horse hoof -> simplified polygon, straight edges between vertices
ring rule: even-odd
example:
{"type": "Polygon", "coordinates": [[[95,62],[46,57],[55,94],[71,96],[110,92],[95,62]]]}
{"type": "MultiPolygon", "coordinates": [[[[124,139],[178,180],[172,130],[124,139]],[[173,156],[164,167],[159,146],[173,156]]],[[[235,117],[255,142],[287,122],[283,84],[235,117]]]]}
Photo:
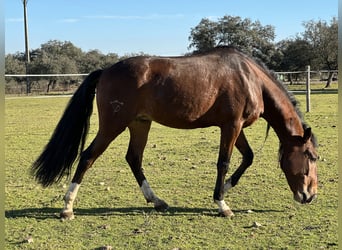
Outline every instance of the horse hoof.
{"type": "Polygon", "coordinates": [[[225,217],[230,218],[234,216],[234,213],[230,210],[223,210],[225,211],[220,211],[219,214],[220,217],[225,217]]]}
{"type": "Polygon", "coordinates": [[[159,212],[166,212],[169,208],[168,204],[164,201],[162,200],[158,200],[154,205],[155,210],[159,212]]]}
{"type": "Polygon", "coordinates": [[[73,220],[75,217],[73,212],[71,211],[62,211],[60,214],[60,218],[62,221],[67,220],[73,220]]]}

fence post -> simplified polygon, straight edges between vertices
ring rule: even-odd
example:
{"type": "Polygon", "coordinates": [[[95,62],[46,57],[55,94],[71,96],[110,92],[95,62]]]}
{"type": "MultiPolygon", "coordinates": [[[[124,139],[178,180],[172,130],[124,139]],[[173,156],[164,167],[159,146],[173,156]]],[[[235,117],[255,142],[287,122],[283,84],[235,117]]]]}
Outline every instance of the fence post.
{"type": "Polygon", "coordinates": [[[310,112],[311,106],[310,93],[311,95],[310,79],[310,65],[307,66],[307,71],[306,88],[306,112],[310,112]]]}

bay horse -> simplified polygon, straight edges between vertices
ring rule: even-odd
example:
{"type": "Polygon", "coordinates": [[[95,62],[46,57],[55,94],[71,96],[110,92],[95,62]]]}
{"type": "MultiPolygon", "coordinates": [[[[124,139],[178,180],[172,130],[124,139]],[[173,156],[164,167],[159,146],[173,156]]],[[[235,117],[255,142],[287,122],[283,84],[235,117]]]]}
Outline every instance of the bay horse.
{"type": "Polygon", "coordinates": [[[152,121],[174,128],[189,129],[217,126],[221,132],[219,153],[217,163],[217,177],[213,195],[213,199],[218,206],[220,215],[230,217],[234,214],[224,200],[224,195],[230,188],[235,186],[246,169],[253,163],[253,152],[242,130],[262,116],[274,130],[280,140],[279,161],[295,200],[301,203],[310,203],[317,195],[316,140],[310,128],[305,123],[293,97],[264,65],[233,47],[217,47],[207,52],[179,57],[150,57],[142,56],[125,59],[108,68],[94,71],[88,75],[70,100],[50,140],[41,154],[33,164],[31,169],[35,179],[45,187],[60,181],[64,175],[70,176],[73,163],[80,158],[69,188],[64,197],[65,204],[61,214],[61,219],[74,219],[73,204],[85,173],[114,139],[128,127],[130,138],[126,159],[147,202],[152,202],[156,211],[166,211],[169,205],[155,194],[149,184],[142,170],[142,159],[152,121]],[[92,111],[95,92],[98,109],[99,126],[97,135],[88,147],[83,151],[89,126],[89,121],[92,111]],[[234,146],[239,150],[243,157],[241,164],[227,181],[225,180],[234,146]]]}

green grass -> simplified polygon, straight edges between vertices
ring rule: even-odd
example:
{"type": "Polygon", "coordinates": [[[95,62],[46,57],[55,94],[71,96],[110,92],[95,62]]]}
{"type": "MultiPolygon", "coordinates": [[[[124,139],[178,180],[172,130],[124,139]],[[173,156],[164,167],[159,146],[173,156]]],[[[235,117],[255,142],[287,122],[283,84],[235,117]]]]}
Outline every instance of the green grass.
{"type": "MultiPolygon", "coordinates": [[[[337,81],[333,81],[330,86],[329,88],[325,88],[326,84],[326,82],[316,81],[311,81],[310,88],[310,89],[314,91],[317,90],[324,90],[322,89],[329,90],[338,90],[338,83],[337,81]]],[[[289,90],[306,90],[306,83],[304,82],[300,84],[294,84],[290,85],[287,81],[286,85],[289,90]]]]}
{"type": "MultiPolygon", "coordinates": [[[[151,204],[147,204],[124,158],[128,142],[127,130],[115,140],[87,173],[80,189],[75,206],[76,220],[61,222],[57,217],[63,205],[62,199],[68,187],[69,181],[65,180],[49,188],[44,189],[36,183],[29,174],[30,166],[47,142],[69,99],[65,97],[6,99],[5,156],[6,178],[5,189],[6,201],[5,212],[5,243],[6,249],[96,249],[107,244],[116,249],[322,249],[337,249],[337,196],[338,177],[337,154],[337,94],[324,95],[312,95],[312,113],[305,113],[305,119],[318,137],[320,159],[318,163],[319,173],[319,198],[310,205],[299,205],[292,200],[292,194],[277,161],[278,140],[273,130],[262,149],[267,124],[262,119],[246,130],[246,135],[255,153],[255,159],[253,164],[242,177],[238,185],[228,192],[226,200],[235,213],[235,217],[231,219],[217,217],[217,207],[211,199],[215,182],[219,137],[219,129],[214,127],[205,129],[189,130],[175,130],[153,123],[144,157],[144,170],[150,184],[158,196],[168,202],[170,209],[167,213],[154,212],[151,204]],[[24,241],[30,236],[33,240],[32,244],[24,241]],[[253,226],[256,222],[261,224],[260,228],[253,226]]],[[[95,109],[91,121],[89,141],[94,137],[97,130],[97,110],[95,109]]],[[[235,149],[230,174],[236,169],[241,158],[235,149]]],[[[305,96],[297,97],[305,110],[305,96]]]]}

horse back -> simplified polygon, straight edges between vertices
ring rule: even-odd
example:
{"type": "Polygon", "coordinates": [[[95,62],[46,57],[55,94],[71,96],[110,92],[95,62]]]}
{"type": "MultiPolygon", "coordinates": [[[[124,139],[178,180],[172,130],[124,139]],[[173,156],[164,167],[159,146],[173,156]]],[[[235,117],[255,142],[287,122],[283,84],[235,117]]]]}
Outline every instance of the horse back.
{"type": "Polygon", "coordinates": [[[137,117],[153,120],[165,125],[178,128],[188,128],[214,126],[219,126],[232,120],[240,119],[242,122],[251,123],[259,116],[263,109],[261,87],[258,81],[251,63],[242,61],[238,54],[234,54],[223,56],[214,54],[178,57],[136,57],[127,59],[116,64],[105,73],[101,83],[106,86],[104,91],[111,96],[107,101],[111,99],[122,100],[121,103],[130,103],[137,117]]]}

